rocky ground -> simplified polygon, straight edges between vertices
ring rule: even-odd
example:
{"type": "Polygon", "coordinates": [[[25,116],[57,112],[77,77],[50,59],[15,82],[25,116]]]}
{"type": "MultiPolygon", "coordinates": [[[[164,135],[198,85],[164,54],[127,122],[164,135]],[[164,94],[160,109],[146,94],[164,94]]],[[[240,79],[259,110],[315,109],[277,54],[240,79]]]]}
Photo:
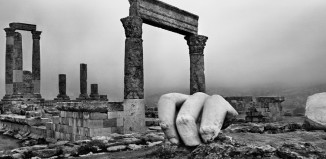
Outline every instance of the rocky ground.
{"type": "MultiPolygon", "coordinates": [[[[26,138],[22,140],[23,147],[11,150],[0,151],[1,158],[81,158],[86,159],[90,158],[94,159],[115,158],[271,158],[275,159],[280,158],[290,159],[303,158],[326,158],[326,133],[323,131],[306,131],[302,125],[302,119],[286,119],[285,122],[271,123],[246,123],[234,124],[230,126],[221,133],[215,141],[209,144],[204,144],[196,147],[188,148],[181,146],[174,146],[164,141],[164,135],[157,127],[153,127],[146,134],[129,134],[125,135],[113,134],[107,137],[96,137],[91,140],[75,141],[77,142],[62,141],[58,142],[42,139],[35,140],[26,138]]],[[[3,128],[5,134],[15,136],[15,132],[9,132],[3,128]]]]}

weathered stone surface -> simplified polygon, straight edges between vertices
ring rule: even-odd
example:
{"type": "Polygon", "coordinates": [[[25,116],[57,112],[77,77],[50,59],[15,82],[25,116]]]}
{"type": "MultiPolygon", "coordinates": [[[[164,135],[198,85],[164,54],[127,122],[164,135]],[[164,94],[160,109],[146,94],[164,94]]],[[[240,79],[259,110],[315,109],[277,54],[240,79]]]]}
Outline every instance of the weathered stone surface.
{"type": "Polygon", "coordinates": [[[85,99],[89,98],[87,92],[87,64],[82,64],[84,63],[80,64],[80,92],[79,99],[85,99]]]}
{"type": "Polygon", "coordinates": [[[9,28],[5,28],[6,36],[6,84],[12,84],[13,82],[13,62],[14,44],[14,37],[15,31],[13,29],[9,28]]]}
{"type": "Polygon", "coordinates": [[[98,92],[98,84],[91,84],[91,90],[90,99],[93,100],[100,100],[100,96],[98,92]]]}
{"type": "Polygon", "coordinates": [[[125,29],[126,38],[125,45],[125,56],[124,85],[124,99],[143,99],[144,97],[144,85],[143,62],[143,51],[142,38],[141,40],[142,34],[142,21],[140,17],[133,16],[129,16],[129,17],[121,19],[121,23],[122,22],[125,29]]]}
{"type": "Polygon", "coordinates": [[[133,0],[128,2],[130,2],[130,6],[129,15],[132,16],[140,16],[144,21],[144,23],[181,34],[185,35],[192,34],[197,34],[198,30],[198,21],[199,17],[198,16],[170,5],[160,1],[156,0],[133,0]]]}
{"type": "Polygon", "coordinates": [[[58,94],[56,99],[54,100],[70,100],[69,96],[67,96],[66,91],[66,75],[64,74],[59,74],[59,83],[58,81],[59,87],[59,94],[58,94]]]}
{"type": "Polygon", "coordinates": [[[19,30],[32,31],[36,31],[36,25],[31,24],[21,23],[13,22],[15,23],[11,23],[9,24],[10,28],[14,29],[15,30],[19,30]]]}
{"type": "Polygon", "coordinates": [[[22,37],[20,33],[16,32],[15,31],[14,38],[14,49],[13,60],[14,58],[13,63],[13,70],[22,70],[23,68],[23,60],[22,43],[22,37]]]}
{"type": "Polygon", "coordinates": [[[145,123],[145,103],[144,99],[125,99],[123,104],[124,108],[125,117],[124,118],[124,133],[140,132],[145,132],[146,128],[145,123]]]}
{"type": "Polygon", "coordinates": [[[197,92],[206,92],[205,81],[205,75],[204,70],[205,72],[204,65],[204,49],[208,38],[204,36],[198,35],[193,35],[189,36],[186,36],[185,38],[189,47],[190,61],[190,94],[193,94],[197,92]]]}
{"type": "Polygon", "coordinates": [[[322,129],[326,130],[326,93],[319,93],[308,97],[306,105],[306,110],[305,115],[308,120],[306,120],[306,124],[309,123],[310,127],[309,129],[322,129]]]}

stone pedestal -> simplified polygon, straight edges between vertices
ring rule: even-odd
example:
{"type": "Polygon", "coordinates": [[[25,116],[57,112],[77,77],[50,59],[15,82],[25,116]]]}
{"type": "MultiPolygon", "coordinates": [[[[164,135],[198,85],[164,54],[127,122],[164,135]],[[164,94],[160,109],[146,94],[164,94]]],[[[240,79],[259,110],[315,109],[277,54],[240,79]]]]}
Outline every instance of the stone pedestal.
{"type": "Polygon", "coordinates": [[[145,120],[145,100],[143,99],[125,99],[123,103],[124,111],[124,133],[128,134],[129,133],[137,132],[141,133],[146,131],[145,120]]]}
{"type": "Polygon", "coordinates": [[[56,100],[70,100],[69,96],[67,96],[66,91],[66,75],[64,74],[59,74],[59,83],[58,81],[59,87],[59,95],[58,93],[57,98],[54,99],[56,100]]]}
{"type": "Polygon", "coordinates": [[[204,49],[208,38],[206,36],[198,35],[189,35],[191,36],[186,36],[185,38],[189,47],[190,61],[190,94],[193,94],[197,92],[204,92],[206,91],[205,84],[204,62],[204,49]]]}
{"type": "Polygon", "coordinates": [[[91,84],[91,90],[90,99],[93,100],[100,100],[100,96],[98,92],[98,84],[91,84]]]}
{"type": "Polygon", "coordinates": [[[84,63],[80,64],[80,89],[81,95],[80,93],[79,98],[76,99],[78,100],[87,100],[89,97],[87,93],[87,64],[82,64],[84,63]]]}
{"type": "Polygon", "coordinates": [[[124,82],[124,99],[144,99],[144,86],[143,63],[143,46],[142,41],[143,43],[142,36],[142,18],[135,16],[130,16],[125,18],[121,19],[121,21],[125,30],[126,39],[125,42],[125,59],[124,82]]]}

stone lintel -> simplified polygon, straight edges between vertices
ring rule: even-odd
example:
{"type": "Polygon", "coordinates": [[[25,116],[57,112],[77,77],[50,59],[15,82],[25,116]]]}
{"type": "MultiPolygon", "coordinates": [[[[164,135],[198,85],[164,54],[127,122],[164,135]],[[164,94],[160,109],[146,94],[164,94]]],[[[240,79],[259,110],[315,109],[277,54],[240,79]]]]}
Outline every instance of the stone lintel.
{"type": "Polygon", "coordinates": [[[163,2],[156,0],[129,0],[130,4],[130,16],[139,16],[143,19],[144,23],[164,29],[184,35],[194,34],[198,34],[198,21],[199,17],[196,15],[173,6],[163,2]]]}
{"type": "Polygon", "coordinates": [[[13,29],[18,30],[31,31],[35,31],[36,29],[36,25],[32,24],[21,23],[13,22],[14,23],[10,23],[9,26],[13,29]]]}

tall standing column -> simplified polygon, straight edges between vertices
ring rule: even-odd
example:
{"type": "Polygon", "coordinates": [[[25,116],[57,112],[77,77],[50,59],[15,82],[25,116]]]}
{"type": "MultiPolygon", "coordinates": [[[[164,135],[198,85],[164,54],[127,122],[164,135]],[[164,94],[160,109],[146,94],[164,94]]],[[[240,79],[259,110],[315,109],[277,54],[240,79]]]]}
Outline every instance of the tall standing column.
{"type": "Polygon", "coordinates": [[[14,38],[14,44],[13,63],[13,94],[24,94],[23,73],[23,64],[22,41],[22,37],[20,33],[16,32],[15,31],[14,38]]]}
{"type": "Polygon", "coordinates": [[[142,36],[142,18],[135,16],[130,16],[125,18],[121,19],[121,21],[125,30],[126,39],[125,42],[125,57],[124,80],[124,99],[144,99],[144,86],[143,63],[143,46],[142,41],[143,43],[142,36]]]}
{"type": "Polygon", "coordinates": [[[33,87],[34,91],[33,93],[40,96],[40,82],[41,78],[40,73],[41,69],[40,62],[40,39],[41,31],[32,31],[33,42],[33,46],[32,63],[32,67],[33,83],[33,87]]]}
{"type": "Polygon", "coordinates": [[[80,90],[81,94],[79,95],[79,99],[82,100],[87,99],[89,98],[87,92],[87,64],[82,64],[84,63],[80,64],[80,90]]]}
{"type": "Polygon", "coordinates": [[[59,87],[59,94],[58,94],[56,99],[54,100],[70,100],[69,96],[67,96],[66,91],[66,75],[64,74],[59,74],[59,83],[58,81],[59,87]]]}
{"type": "Polygon", "coordinates": [[[185,38],[189,47],[190,61],[190,94],[193,94],[197,92],[204,92],[206,91],[205,82],[204,63],[204,49],[208,38],[206,36],[198,35],[189,35],[191,36],[186,36],[185,38]]]}
{"type": "Polygon", "coordinates": [[[121,21],[125,30],[126,39],[125,42],[125,57],[124,80],[124,111],[125,115],[124,124],[124,133],[139,132],[143,132],[146,130],[145,123],[145,114],[144,91],[144,84],[143,63],[142,24],[143,22],[141,18],[137,16],[128,16],[128,17],[121,19],[121,21]]]}
{"type": "Polygon", "coordinates": [[[14,36],[15,30],[11,28],[5,28],[6,36],[6,56],[5,60],[6,66],[5,80],[6,88],[6,94],[4,98],[10,98],[13,93],[13,62],[14,44],[14,36]]]}

